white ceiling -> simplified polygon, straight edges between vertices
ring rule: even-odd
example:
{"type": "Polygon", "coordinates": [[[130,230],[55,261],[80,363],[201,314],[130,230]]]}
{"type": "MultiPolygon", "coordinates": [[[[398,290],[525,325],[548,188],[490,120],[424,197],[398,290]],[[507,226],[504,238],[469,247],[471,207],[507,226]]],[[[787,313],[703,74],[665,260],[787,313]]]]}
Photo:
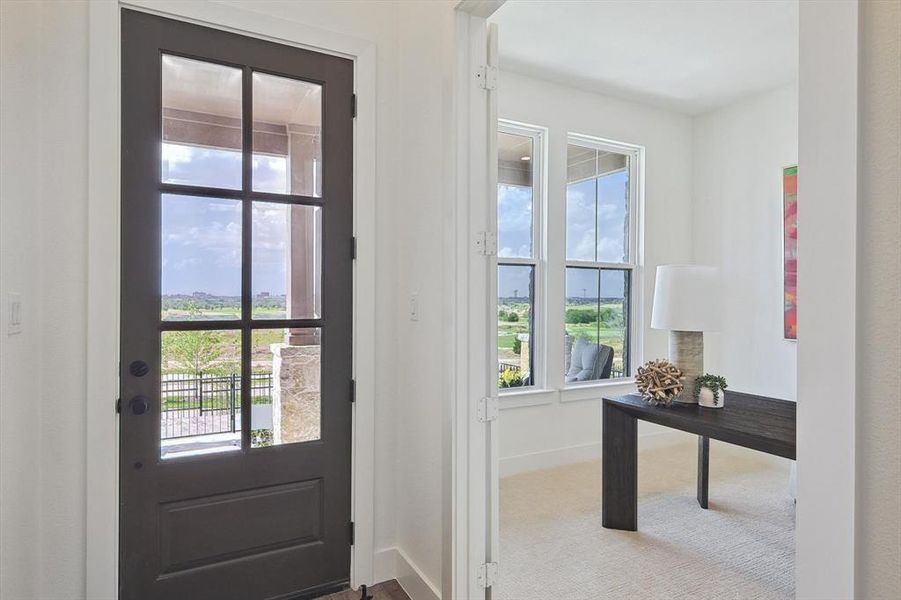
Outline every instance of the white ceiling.
{"type": "Polygon", "coordinates": [[[699,114],[731,103],[743,97],[788,83],[797,79],[798,51],[798,0],[622,0],[594,1],[508,0],[490,19],[499,25],[500,68],[608,95],[646,103],[692,115],[699,114]]]}

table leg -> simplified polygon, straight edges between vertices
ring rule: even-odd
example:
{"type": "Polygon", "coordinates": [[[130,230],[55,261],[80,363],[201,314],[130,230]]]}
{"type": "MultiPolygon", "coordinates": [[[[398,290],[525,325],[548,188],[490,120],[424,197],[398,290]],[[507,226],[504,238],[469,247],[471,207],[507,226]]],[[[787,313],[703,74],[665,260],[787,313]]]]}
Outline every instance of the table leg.
{"type": "Polygon", "coordinates": [[[637,419],[611,404],[603,402],[602,448],[602,526],[607,528],[633,531],[637,530],[637,419]]]}
{"type": "Polygon", "coordinates": [[[704,436],[698,436],[698,461],[697,484],[697,500],[701,508],[708,509],[709,469],[709,438],[704,436]]]}

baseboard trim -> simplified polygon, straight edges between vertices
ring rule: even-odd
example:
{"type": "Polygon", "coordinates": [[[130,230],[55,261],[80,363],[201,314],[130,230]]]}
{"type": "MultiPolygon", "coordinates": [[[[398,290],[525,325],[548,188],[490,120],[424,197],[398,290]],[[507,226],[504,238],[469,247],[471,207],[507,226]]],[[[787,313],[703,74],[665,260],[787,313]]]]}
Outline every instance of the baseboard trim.
{"type": "MultiPolygon", "coordinates": [[[[586,444],[565,447],[507,457],[500,460],[500,477],[505,477],[521,473],[592,460],[601,460],[601,446],[600,441],[586,444]]],[[[697,437],[680,431],[664,428],[639,433],[639,450],[653,449],[691,442],[697,437]]]]}
{"type": "Polygon", "coordinates": [[[375,583],[396,579],[412,600],[440,600],[441,596],[439,588],[428,578],[424,575],[422,571],[400,548],[392,547],[376,551],[373,558],[375,583]]]}

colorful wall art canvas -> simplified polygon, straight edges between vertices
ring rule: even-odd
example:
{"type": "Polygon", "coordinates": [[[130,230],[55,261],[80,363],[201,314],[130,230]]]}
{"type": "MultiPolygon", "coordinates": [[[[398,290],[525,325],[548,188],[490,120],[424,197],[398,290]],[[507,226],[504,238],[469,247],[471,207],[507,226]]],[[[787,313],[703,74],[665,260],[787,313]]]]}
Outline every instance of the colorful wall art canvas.
{"type": "Polygon", "coordinates": [[[798,239],[797,224],[797,166],[783,168],[783,266],[784,288],[784,338],[790,340],[797,340],[797,243],[798,239]]]}

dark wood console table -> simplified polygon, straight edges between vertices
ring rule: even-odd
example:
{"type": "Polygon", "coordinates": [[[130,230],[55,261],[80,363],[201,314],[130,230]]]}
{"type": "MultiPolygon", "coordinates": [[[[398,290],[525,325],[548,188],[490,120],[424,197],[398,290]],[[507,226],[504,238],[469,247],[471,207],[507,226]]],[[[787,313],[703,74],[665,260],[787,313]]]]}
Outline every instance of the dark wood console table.
{"type": "Polygon", "coordinates": [[[796,402],[726,391],[723,409],[704,408],[694,404],[674,404],[670,407],[650,406],[638,393],[603,399],[602,456],[602,525],[607,528],[636,531],[637,527],[637,505],[638,497],[637,480],[637,421],[642,420],[699,435],[697,500],[702,508],[707,508],[709,471],[709,438],[715,439],[794,460],[796,456],[796,402]]]}

